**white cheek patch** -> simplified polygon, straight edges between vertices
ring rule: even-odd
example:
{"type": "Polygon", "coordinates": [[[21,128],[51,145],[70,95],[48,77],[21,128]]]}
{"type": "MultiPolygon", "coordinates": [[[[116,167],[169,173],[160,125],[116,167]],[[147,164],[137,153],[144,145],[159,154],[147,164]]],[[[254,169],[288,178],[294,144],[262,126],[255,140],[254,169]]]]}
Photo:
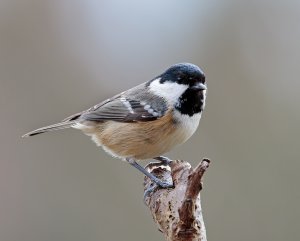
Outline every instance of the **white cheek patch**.
{"type": "Polygon", "coordinates": [[[169,103],[174,104],[177,102],[179,97],[188,89],[188,85],[179,84],[174,82],[169,82],[167,81],[163,83],[160,83],[160,78],[156,79],[150,83],[149,88],[151,92],[158,96],[165,98],[169,103]]]}

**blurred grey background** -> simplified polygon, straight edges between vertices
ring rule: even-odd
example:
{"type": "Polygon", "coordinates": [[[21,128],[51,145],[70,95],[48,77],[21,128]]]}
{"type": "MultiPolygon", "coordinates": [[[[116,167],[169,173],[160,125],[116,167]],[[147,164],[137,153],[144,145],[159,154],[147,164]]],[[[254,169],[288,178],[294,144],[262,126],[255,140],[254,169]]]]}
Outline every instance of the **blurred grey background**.
{"type": "Polygon", "coordinates": [[[268,241],[299,240],[300,212],[299,172],[300,168],[299,123],[300,83],[299,76],[300,50],[300,2],[291,0],[281,1],[200,0],[188,1],[167,1],[23,0],[0,0],[0,134],[0,240],[4,241],[163,240],[142,200],[142,175],[128,165],[107,155],[80,132],[69,130],[46,134],[28,139],[20,139],[21,135],[36,128],[57,122],[69,115],[85,109],[112,95],[152,78],[174,63],[183,62],[192,62],[202,67],[206,74],[209,89],[206,109],[198,131],[187,143],[168,153],[169,157],[188,160],[195,166],[203,156],[214,160],[206,175],[202,199],[207,232],[209,241],[226,240],[246,241],[259,240],[268,241]]]}

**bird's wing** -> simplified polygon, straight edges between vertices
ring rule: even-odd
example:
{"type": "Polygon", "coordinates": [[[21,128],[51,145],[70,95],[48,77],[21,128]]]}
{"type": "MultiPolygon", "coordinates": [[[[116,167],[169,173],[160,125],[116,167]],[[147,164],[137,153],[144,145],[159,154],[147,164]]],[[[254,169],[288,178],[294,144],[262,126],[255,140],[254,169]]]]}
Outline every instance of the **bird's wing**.
{"type": "Polygon", "coordinates": [[[163,116],[167,109],[167,103],[162,99],[158,99],[153,96],[149,95],[145,100],[141,100],[143,95],[139,94],[131,94],[127,95],[128,91],[126,94],[122,93],[96,105],[85,111],[78,113],[67,118],[63,121],[71,121],[75,120],[82,121],[102,121],[111,120],[121,122],[135,122],[150,121],[155,120],[163,116]],[[125,96],[132,96],[131,98],[125,96]]]}
{"type": "Polygon", "coordinates": [[[144,102],[123,97],[120,97],[107,102],[96,109],[82,114],[79,118],[83,120],[94,121],[101,121],[110,120],[122,122],[129,122],[148,121],[155,120],[159,118],[164,114],[162,109],[155,109],[145,102],[144,102]]]}

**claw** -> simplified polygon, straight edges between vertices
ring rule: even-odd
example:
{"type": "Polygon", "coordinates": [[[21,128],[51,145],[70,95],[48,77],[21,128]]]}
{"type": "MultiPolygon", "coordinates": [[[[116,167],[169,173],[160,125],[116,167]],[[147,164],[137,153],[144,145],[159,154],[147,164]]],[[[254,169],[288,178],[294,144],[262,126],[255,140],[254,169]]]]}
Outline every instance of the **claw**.
{"type": "Polygon", "coordinates": [[[158,160],[164,165],[169,166],[172,161],[172,160],[167,157],[163,156],[159,156],[152,159],[158,160]]]}

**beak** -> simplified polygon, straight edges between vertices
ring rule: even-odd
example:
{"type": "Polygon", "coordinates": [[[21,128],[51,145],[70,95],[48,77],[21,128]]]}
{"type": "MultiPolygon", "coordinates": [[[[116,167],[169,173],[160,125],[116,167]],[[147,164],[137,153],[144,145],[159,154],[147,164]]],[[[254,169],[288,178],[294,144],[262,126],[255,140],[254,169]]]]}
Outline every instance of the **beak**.
{"type": "Polygon", "coordinates": [[[191,87],[191,89],[196,90],[207,90],[207,88],[205,84],[201,83],[197,83],[197,84],[191,87]]]}

